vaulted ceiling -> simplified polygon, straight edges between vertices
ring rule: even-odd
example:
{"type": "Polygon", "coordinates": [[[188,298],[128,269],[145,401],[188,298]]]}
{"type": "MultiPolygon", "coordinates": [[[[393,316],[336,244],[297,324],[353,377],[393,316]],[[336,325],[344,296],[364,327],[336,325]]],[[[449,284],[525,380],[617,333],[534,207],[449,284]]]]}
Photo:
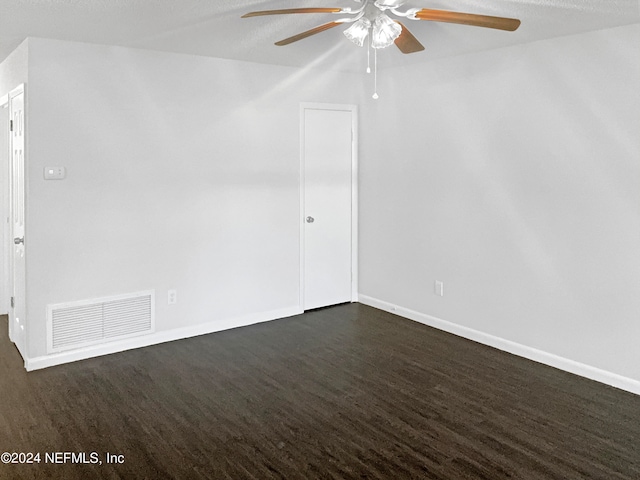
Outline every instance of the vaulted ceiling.
{"type": "MultiPolygon", "coordinates": [[[[306,66],[347,71],[360,71],[366,56],[363,50],[345,39],[339,27],[284,47],[275,46],[273,42],[336,19],[332,14],[283,15],[242,19],[241,15],[249,11],[285,8],[314,7],[357,7],[355,0],[59,0],[0,0],[0,62],[28,36],[123,46],[300,67],[306,66]]],[[[405,24],[427,49],[405,56],[394,47],[384,50],[379,59],[381,68],[417,62],[600,29],[640,22],[639,0],[409,0],[404,2],[406,7],[432,8],[521,19],[522,25],[515,33],[461,25],[406,20],[405,24]]]]}

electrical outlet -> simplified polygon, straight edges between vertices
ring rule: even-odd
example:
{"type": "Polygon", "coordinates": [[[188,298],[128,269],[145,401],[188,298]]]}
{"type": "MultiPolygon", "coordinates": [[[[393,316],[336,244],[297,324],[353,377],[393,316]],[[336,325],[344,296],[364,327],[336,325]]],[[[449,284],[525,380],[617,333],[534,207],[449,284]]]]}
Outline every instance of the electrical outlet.
{"type": "Polygon", "coordinates": [[[434,286],[434,293],[438,296],[444,297],[444,283],[441,281],[437,281],[436,279],[434,286]]]}
{"type": "Polygon", "coordinates": [[[171,305],[176,304],[177,302],[177,291],[175,290],[169,290],[168,293],[168,304],[171,305]]]}

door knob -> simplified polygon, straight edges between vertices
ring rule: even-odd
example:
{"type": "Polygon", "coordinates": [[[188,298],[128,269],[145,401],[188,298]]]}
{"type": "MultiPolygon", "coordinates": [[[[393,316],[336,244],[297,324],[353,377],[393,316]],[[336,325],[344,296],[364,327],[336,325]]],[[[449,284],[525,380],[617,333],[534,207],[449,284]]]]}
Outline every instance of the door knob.
{"type": "Polygon", "coordinates": [[[18,245],[20,244],[24,244],[24,237],[21,238],[17,237],[15,238],[14,239],[14,244],[18,245]]]}
{"type": "Polygon", "coordinates": [[[308,216],[306,218],[306,222],[309,223],[313,223],[315,221],[314,217],[308,216]]]}

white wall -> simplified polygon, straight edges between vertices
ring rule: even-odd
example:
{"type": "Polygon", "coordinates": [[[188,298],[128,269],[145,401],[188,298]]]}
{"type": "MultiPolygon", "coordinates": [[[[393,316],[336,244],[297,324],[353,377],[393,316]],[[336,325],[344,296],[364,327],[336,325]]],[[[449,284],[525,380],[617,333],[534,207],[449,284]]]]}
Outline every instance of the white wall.
{"type": "Polygon", "coordinates": [[[379,101],[366,104],[362,111],[362,131],[371,132],[361,141],[360,290],[364,298],[384,302],[436,321],[444,320],[460,331],[479,332],[531,349],[640,382],[640,90],[640,25],[634,25],[538,42],[379,73],[379,101]],[[445,297],[434,294],[434,280],[445,282],[445,297]],[[384,122],[386,134],[376,130],[384,122]]]}
{"type": "Polygon", "coordinates": [[[5,60],[0,63],[0,96],[4,95],[23,83],[27,83],[28,69],[28,51],[29,40],[27,39],[20,44],[5,60]]]}
{"type": "MultiPolygon", "coordinates": [[[[9,227],[6,220],[9,216],[9,159],[8,142],[9,138],[6,131],[8,119],[8,109],[0,109],[0,114],[2,118],[0,125],[1,136],[0,141],[0,243],[1,247],[0,256],[0,314],[8,314],[10,306],[9,299],[11,295],[9,287],[9,258],[11,243],[9,227]]],[[[27,83],[28,69],[28,41],[24,40],[0,65],[0,100],[12,90],[21,84],[27,83]]]]}
{"type": "Polygon", "coordinates": [[[299,102],[353,103],[353,76],[218,59],[31,38],[29,64],[30,138],[27,273],[29,358],[46,355],[45,305],[153,289],[157,290],[157,331],[163,332],[217,322],[228,326],[230,320],[261,314],[289,312],[299,308],[299,102]],[[44,166],[65,166],[68,178],[61,181],[43,181],[44,166]],[[167,306],[167,289],[177,289],[178,305],[167,306]]]}

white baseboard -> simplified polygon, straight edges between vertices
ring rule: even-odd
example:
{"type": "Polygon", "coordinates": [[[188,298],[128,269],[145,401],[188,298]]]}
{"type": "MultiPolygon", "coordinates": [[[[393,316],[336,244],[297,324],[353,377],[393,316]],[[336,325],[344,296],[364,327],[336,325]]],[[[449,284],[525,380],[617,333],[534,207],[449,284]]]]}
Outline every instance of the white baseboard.
{"type": "Polygon", "coordinates": [[[266,312],[263,312],[242,317],[210,322],[181,328],[157,332],[153,334],[130,338],[105,344],[96,345],[38,357],[25,359],[25,367],[27,371],[31,371],[48,367],[119,352],[192,337],[283,318],[300,314],[304,311],[298,306],[266,312]]]}
{"type": "Polygon", "coordinates": [[[540,363],[618,388],[635,394],[640,395],[640,381],[626,377],[569,359],[479,331],[440,319],[435,317],[405,308],[365,295],[359,295],[359,302],[418,322],[461,337],[540,363]]]}

